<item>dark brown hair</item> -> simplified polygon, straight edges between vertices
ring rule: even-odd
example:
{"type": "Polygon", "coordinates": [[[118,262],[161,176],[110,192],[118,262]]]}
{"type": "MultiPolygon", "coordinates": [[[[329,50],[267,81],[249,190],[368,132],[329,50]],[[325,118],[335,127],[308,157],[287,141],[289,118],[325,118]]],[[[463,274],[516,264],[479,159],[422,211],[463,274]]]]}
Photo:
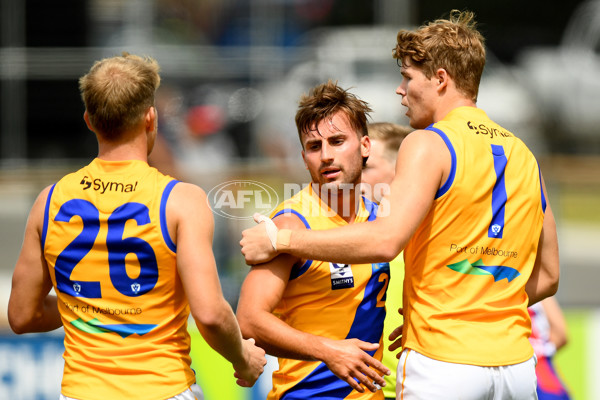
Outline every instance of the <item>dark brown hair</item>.
{"type": "Polygon", "coordinates": [[[324,119],[332,117],[337,111],[342,111],[346,114],[351,125],[362,137],[368,135],[367,124],[367,118],[372,110],[367,103],[348,91],[338,86],[337,82],[332,82],[330,79],[327,83],[321,84],[312,88],[308,95],[304,95],[301,97],[295,119],[299,137],[302,144],[302,134],[307,132],[314,128],[318,123],[324,119]]]}

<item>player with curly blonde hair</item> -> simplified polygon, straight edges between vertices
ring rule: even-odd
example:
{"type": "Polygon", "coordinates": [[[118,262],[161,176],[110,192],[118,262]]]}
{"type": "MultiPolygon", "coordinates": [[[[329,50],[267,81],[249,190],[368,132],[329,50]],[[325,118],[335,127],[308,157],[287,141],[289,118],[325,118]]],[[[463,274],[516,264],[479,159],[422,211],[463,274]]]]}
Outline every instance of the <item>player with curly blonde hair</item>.
{"type": "Polygon", "coordinates": [[[405,275],[403,290],[404,323],[401,342],[392,344],[393,348],[402,347],[397,376],[397,399],[536,399],[535,355],[528,338],[532,330],[527,307],[557,292],[559,276],[558,242],[555,222],[540,169],[534,155],[516,135],[496,123],[476,105],[478,88],[485,61],[484,44],[471,12],[452,11],[448,19],[439,19],[412,31],[400,31],[394,55],[401,66],[402,81],[395,91],[402,99],[410,124],[415,129],[401,143],[390,195],[381,202],[389,201],[389,212],[373,221],[326,231],[266,230],[264,223],[245,231],[241,243],[246,262],[252,264],[263,261],[281,252],[300,257],[355,264],[364,260],[389,261],[404,249],[405,275]]]}

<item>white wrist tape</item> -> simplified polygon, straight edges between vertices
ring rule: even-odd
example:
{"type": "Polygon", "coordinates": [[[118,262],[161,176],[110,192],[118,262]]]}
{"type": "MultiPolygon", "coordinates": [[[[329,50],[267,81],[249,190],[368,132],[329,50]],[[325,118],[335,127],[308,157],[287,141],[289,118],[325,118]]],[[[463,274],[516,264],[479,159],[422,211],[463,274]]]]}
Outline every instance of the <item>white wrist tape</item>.
{"type": "Polygon", "coordinates": [[[273,248],[277,251],[277,245],[276,247],[278,229],[272,220],[268,217],[262,214],[257,213],[254,218],[256,222],[260,223],[264,222],[265,224],[266,232],[271,243],[273,248]]]}

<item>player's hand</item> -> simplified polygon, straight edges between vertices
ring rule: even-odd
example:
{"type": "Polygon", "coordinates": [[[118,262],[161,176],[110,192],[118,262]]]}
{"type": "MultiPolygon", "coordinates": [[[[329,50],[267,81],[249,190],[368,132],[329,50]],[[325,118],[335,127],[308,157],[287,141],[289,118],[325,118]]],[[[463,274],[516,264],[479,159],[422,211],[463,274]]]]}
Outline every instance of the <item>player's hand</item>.
{"type": "Polygon", "coordinates": [[[251,338],[243,340],[242,344],[244,349],[244,361],[243,365],[234,365],[234,376],[238,385],[244,387],[252,387],[262,373],[267,362],[265,356],[265,351],[261,348],[255,345],[255,340],[251,338]]]}
{"type": "Polygon", "coordinates": [[[361,393],[365,392],[365,387],[373,392],[385,386],[385,381],[382,375],[389,375],[391,371],[378,360],[369,355],[366,351],[374,351],[379,347],[379,343],[369,343],[356,339],[336,340],[326,339],[324,342],[325,346],[320,358],[335,375],[349,384],[352,388],[361,393]]]}
{"type": "Polygon", "coordinates": [[[265,216],[257,213],[254,218],[258,225],[251,228],[247,229],[242,232],[242,240],[240,241],[241,251],[245,258],[246,264],[251,265],[255,265],[269,261],[277,255],[275,248],[276,239],[278,230],[272,220],[265,216]]]}
{"type": "MultiPolygon", "coordinates": [[[[389,351],[393,352],[401,347],[402,336],[402,332],[404,324],[402,324],[391,332],[388,338],[391,343],[388,347],[389,351]]],[[[403,308],[399,308],[398,311],[400,315],[403,315],[403,308]]],[[[396,354],[396,358],[399,359],[401,355],[401,351],[396,354]]]]}

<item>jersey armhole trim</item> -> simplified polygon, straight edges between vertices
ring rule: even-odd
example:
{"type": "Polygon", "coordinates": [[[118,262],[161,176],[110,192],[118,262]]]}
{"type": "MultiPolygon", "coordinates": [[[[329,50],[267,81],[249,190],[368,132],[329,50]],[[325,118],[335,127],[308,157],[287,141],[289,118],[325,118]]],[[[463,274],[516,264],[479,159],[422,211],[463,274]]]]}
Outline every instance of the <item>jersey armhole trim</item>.
{"type": "Polygon", "coordinates": [[[47,233],[49,217],[49,211],[51,200],[51,199],[56,183],[51,187],[47,197],[45,207],[44,209],[43,224],[41,236],[41,239],[42,251],[45,247],[45,242],[47,233]]]}
{"type": "Polygon", "coordinates": [[[538,162],[538,170],[540,186],[541,197],[541,201],[542,209],[543,213],[545,213],[547,205],[546,199],[544,194],[542,180],[541,169],[538,162]]]}
{"type": "Polygon", "coordinates": [[[367,221],[372,221],[376,219],[379,205],[364,196],[362,196],[363,201],[365,206],[365,208],[369,214],[367,221]]]}
{"type": "MultiPolygon", "coordinates": [[[[300,266],[294,266],[291,271],[289,279],[292,280],[300,276],[305,273],[312,264],[313,260],[307,260],[300,266]]],[[[276,217],[283,214],[294,214],[302,221],[306,228],[310,230],[311,228],[308,222],[304,216],[297,211],[292,209],[283,209],[274,214],[272,218],[276,217]]]]}
{"type": "Polygon", "coordinates": [[[173,241],[169,234],[168,229],[166,218],[166,206],[168,198],[174,187],[180,181],[176,180],[171,180],[166,186],[163,192],[161,197],[160,210],[160,223],[162,235],[166,245],[171,251],[176,252],[176,245],[173,241]]]}
{"type": "Polygon", "coordinates": [[[439,198],[448,192],[454,181],[456,173],[456,169],[457,159],[455,150],[450,140],[446,134],[438,128],[434,128],[433,126],[430,126],[425,129],[435,132],[442,138],[446,145],[450,153],[451,157],[451,167],[449,175],[446,181],[438,190],[435,197],[436,199],[439,198]]]}

